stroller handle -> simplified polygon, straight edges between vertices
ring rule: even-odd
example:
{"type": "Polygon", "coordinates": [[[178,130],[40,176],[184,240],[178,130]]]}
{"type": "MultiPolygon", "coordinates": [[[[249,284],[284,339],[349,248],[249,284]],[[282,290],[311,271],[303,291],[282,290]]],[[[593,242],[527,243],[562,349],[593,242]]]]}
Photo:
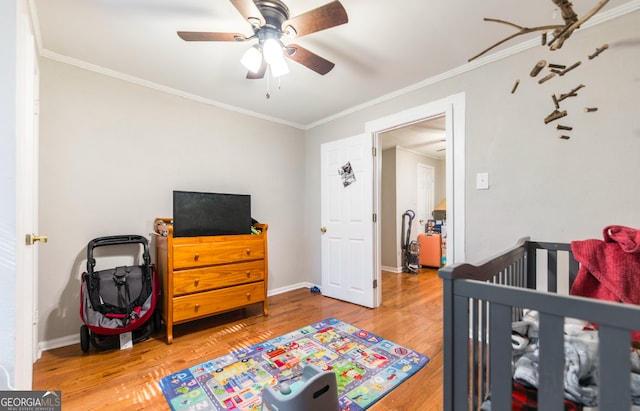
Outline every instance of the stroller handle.
{"type": "Polygon", "coordinates": [[[96,262],[93,256],[93,250],[98,247],[105,246],[128,244],[142,244],[144,249],[143,253],[144,265],[149,266],[151,262],[148,243],[147,239],[143,236],[137,235],[116,235],[114,236],[108,236],[96,238],[89,242],[87,248],[87,272],[92,273],[95,266],[96,262]]]}

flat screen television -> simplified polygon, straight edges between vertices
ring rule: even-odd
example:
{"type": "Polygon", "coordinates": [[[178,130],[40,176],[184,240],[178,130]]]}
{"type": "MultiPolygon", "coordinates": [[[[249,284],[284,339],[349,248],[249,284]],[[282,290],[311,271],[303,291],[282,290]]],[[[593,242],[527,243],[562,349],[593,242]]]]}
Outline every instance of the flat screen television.
{"type": "Polygon", "coordinates": [[[251,211],[251,196],[243,194],[214,193],[183,191],[173,191],[173,237],[211,236],[223,235],[250,234],[252,222],[251,211]]]}

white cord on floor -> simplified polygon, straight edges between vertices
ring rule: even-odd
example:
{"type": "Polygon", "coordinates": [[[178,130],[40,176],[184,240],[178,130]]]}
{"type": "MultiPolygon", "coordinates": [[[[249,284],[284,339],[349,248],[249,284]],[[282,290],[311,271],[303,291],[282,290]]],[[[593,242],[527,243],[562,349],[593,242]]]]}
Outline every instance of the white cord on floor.
{"type": "Polygon", "coordinates": [[[1,364],[0,363],[0,367],[4,372],[6,376],[7,380],[7,387],[11,390],[15,391],[16,390],[15,387],[11,386],[10,379],[11,381],[11,378],[7,369],[1,364]]]}

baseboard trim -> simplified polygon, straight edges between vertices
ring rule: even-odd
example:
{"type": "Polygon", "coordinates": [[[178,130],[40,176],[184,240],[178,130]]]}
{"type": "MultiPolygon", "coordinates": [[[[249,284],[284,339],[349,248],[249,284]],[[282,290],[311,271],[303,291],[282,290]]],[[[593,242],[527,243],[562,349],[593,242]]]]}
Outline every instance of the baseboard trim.
{"type": "Polygon", "coordinates": [[[310,288],[314,286],[316,286],[317,285],[312,283],[306,282],[300,282],[302,283],[298,283],[287,286],[269,290],[268,292],[268,296],[273,296],[287,292],[295,290],[302,288],[310,288]]]}
{"type": "Polygon", "coordinates": [[[63,347],[80,343],[80,333],[51,340],[43,341],[38,343],[37,358],[39,359],[44,351],[50,350],[63,347]]]}

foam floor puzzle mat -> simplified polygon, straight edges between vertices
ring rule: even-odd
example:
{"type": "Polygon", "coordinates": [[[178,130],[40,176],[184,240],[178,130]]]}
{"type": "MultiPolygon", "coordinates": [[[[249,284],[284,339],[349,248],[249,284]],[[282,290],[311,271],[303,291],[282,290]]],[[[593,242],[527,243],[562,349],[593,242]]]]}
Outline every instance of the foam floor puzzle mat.
{"type": "Polygon", "coordinates": [[[428,357],[396,343],[337,319],[329,318],[264,342],[235,350],[228,354],[193,366],[164,377],[159,384],[172,410],[177,411],[199,410],[232,411],[261,410],[261,393],[266,384],[277,388],[279,383],[286,382],[290,384],[300,381],[303,367],[307,364],[312,364],[323,370],[332,370],[336,375],[340,410],[345,411],[356,411],[365,410],[430,362],[428,357]]]}

